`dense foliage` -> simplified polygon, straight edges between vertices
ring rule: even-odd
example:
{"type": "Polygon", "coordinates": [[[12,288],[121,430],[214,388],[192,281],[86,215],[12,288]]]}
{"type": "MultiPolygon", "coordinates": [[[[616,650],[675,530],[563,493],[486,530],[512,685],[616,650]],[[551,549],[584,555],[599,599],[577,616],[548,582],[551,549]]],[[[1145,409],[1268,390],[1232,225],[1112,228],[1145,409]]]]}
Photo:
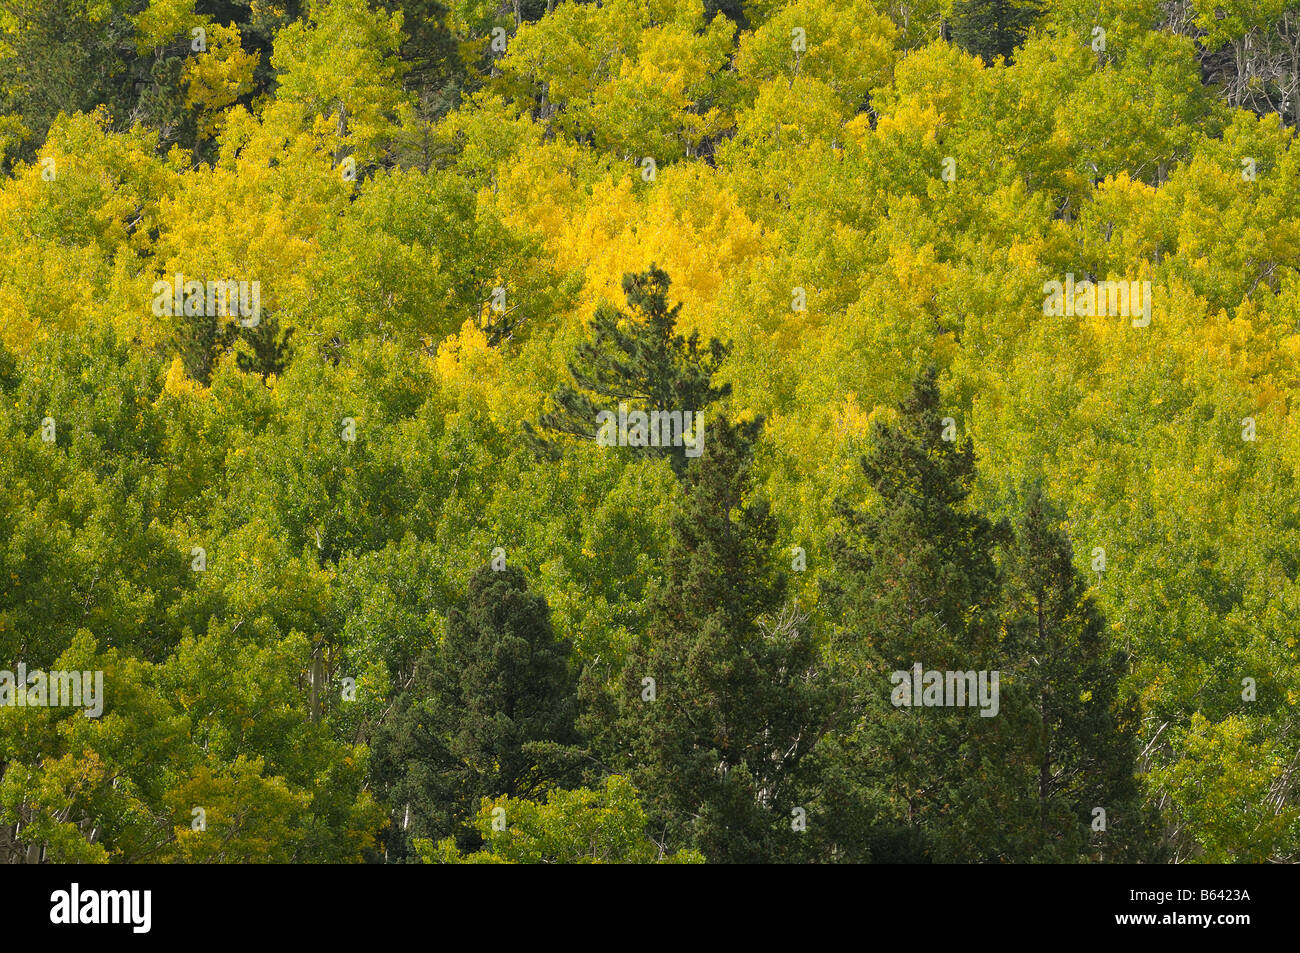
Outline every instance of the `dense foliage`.
{"type": "Polygon", "coordinates": [[[0,0],[0,668],[104,672],[104,712],[0,704],[0,861],[1296,861],[1300,851],[1300,149],[1295,149],[1300,6],[1295,0],[600,0],[0,0]],[[890,675],[913,668],[1001,673],[999,709],[899,706],[890,675]],[[596,413],[702,414],[699,443],[605,445],[596,413]],[[1049,284],[1147,281],[1149,320],[1047,305],[1049,284]],[[244,282],[235,305],[214,308],[212,283],[244,282]]]}

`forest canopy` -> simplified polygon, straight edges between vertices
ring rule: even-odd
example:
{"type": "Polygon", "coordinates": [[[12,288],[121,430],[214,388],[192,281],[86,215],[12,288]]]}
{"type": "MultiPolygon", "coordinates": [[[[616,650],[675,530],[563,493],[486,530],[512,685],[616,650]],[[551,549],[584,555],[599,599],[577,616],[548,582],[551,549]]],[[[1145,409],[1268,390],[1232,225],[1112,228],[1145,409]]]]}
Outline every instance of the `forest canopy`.
{"type": "Polygon", "coordinates": [[[1255,862],[1300,860],[1300,198],[1300,2],[1198,0],[0,0],[0,862],[1255,862]]]}

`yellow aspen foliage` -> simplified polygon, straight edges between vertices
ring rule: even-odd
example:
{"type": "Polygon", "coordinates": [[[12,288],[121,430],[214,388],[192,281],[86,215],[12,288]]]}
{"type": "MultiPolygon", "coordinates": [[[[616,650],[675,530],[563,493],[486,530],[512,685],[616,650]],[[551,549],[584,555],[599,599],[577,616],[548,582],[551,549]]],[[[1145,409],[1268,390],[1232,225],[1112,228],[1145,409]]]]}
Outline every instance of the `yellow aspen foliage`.
{"type": "Polygon", "coordinates": [[[241,44],[238,28],[233,25],[224,27],[213,23],[207,30],[207,50],[191,54],[182,73],[182,81],[187,87],[187,103],[199,113],[200,133],[205,139],[215,135],[221,124],[221,114],[230,106],[253,89],[253,72],[257,66],[260,54],[245,52],[241,44]]]}

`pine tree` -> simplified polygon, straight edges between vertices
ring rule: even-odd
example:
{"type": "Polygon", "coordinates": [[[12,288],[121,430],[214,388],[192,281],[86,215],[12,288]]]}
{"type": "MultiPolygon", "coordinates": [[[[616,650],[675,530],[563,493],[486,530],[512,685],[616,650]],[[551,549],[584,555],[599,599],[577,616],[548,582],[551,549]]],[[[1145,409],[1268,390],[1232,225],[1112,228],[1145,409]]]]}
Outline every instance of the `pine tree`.
{"type": "Polygon", "coordinates": [[[373,776],[394,811],[387,839],[390,858],[410,857],[410,839],[455,836],[462,847],[473,851],[482,842],[471,823],[484,797],[537,798],[552,787],[575,779],[580,754],[576,729],[577,678],[570,666],[570,643],[554,635],[546,599],[529,591],[524,575],[512,566],[496,572],[485,565],[471,578],[463,609],[451,610],[443,645],[428,650],[418,663],[413,686],[397,699],[395,715],[376,733],[373,776]]]}
{"type": "Polygon", "coordinates": [[[792,813],[809,800],[808,756],[830,721],[831,695],[817,645],[798,607],[786,600],[786,576],[770,564],[777,529],[765,499],[750,496],[750,460],[761,423],[731,424],[719,418],[710,425],[701,464],[690,472],[686,501],[676,520],[665,580],[651,599],[651,625],[632,651],[624,671],[620,713],[621,743],[628,746],[627,759],[648,806],[651,832],[668,851],[693,846],[713,862],[768,862],[793,858],[806,848],[805,837],[792,825],[792,813]]]}
{"type": "Polygon", "coordinates": [[[209,385],[220,354],[229,347],[236,334],[234,326],[224,322],[221,317],[201,311],[197,314],[177,316],[177,324],[174,333],[174,347],[181,357],[188,375],[205,386],[209,385]]]}
{"type": "MultiPolygon", "coordinates": [[[[622,285],[631,313],[623,313],[605,304],[597,310],[593,320],[594,340],[578,345],[575,359],[567,365],[576,386],[562,385],[552,396],[552,409],[541,415],[537,430],[525,422],[525,430],[537,450],[554,454],[557,444],[538,430],[593,441],[598,434],[597,415],[602,409],[617,413],[620,401],[634,409],[701,413],[707,406],[729,394],[730,385],[714,386],[711,378],[727,355],[727,348],[715,339],[702,348],[695,332],[687,339],[674,332],[681,304],[670,307],[666,304],[670,280],[666,272],[652,264],[648,272],[624,275],[622,285]]],[[[643,448],[642,452],[668,457],[679,477],[687,471],[686,446],[643,448]]]]}
{"type": "Polygon", "coordinates": [[[272,374],[281,375],[289,363],[292,351],[293,327],[283,328],[275,315],[264,315],[256,326],[249,328],[236,328],[237,336],[235,346],[237,365],[244,372],[258,374],[264,378],[272,374]]]}
{"type": "Polygon", "coordinates": [[[893,707],[890,675],[921,663],[926,671],[997,671],[1001,586],[993,552],[1004,531],[965,505],[976,463],[971,441],[945,441],[936,371],[932,367],[917,378],[895,424],[875,423],[871,449],[862,464],[879,500],[868,512],[842,504],[838,511],[847,528],[831,544],[838,579],[825,587],[826,605],[839,626],[835,649],[843,664],[839,675],[850,687],[855,724],[834,740],[825,798],[843,805],[836,850],[847,858],[908,861],[976,859],[995,810],[988,803],[999,772],[995,718],[981,718],[975,709],[893,707]]]}
{"type": "Polygon", "coordinates": [[[1029,29],[1042,13],[1041,0],[954,0],[951,17],[951,37],[953,42],[968,53],[979,56],[990,63],[1000,55],[1010,61],[1014,52],[1024,41],[1029,29]]]}
{"type": "Polygon", "coordinates": [[[1016,653],[1024,659],[1024,677],[1037,728],[1028,734],[1035,771],[1036,811],[1032,812],[1040,832],[1034,859],[1069,863],[1085,855],[1108,860],[1152,860],[1153,839],[1148,818],[1143,814],[1139,787],[1135,777],[1139,714],[1136,699],[1120,688],[1127,661],[1125,653],[1110,647],[1105,621],[1073,563],[1073,548],[1059,515],[1034,482],[1025,494],[1015,542],[1008,561],[1009,629],[1016,653]],[[1105,831],[1093,830],[1096,807],[1105,810],[1105,831]]]}

